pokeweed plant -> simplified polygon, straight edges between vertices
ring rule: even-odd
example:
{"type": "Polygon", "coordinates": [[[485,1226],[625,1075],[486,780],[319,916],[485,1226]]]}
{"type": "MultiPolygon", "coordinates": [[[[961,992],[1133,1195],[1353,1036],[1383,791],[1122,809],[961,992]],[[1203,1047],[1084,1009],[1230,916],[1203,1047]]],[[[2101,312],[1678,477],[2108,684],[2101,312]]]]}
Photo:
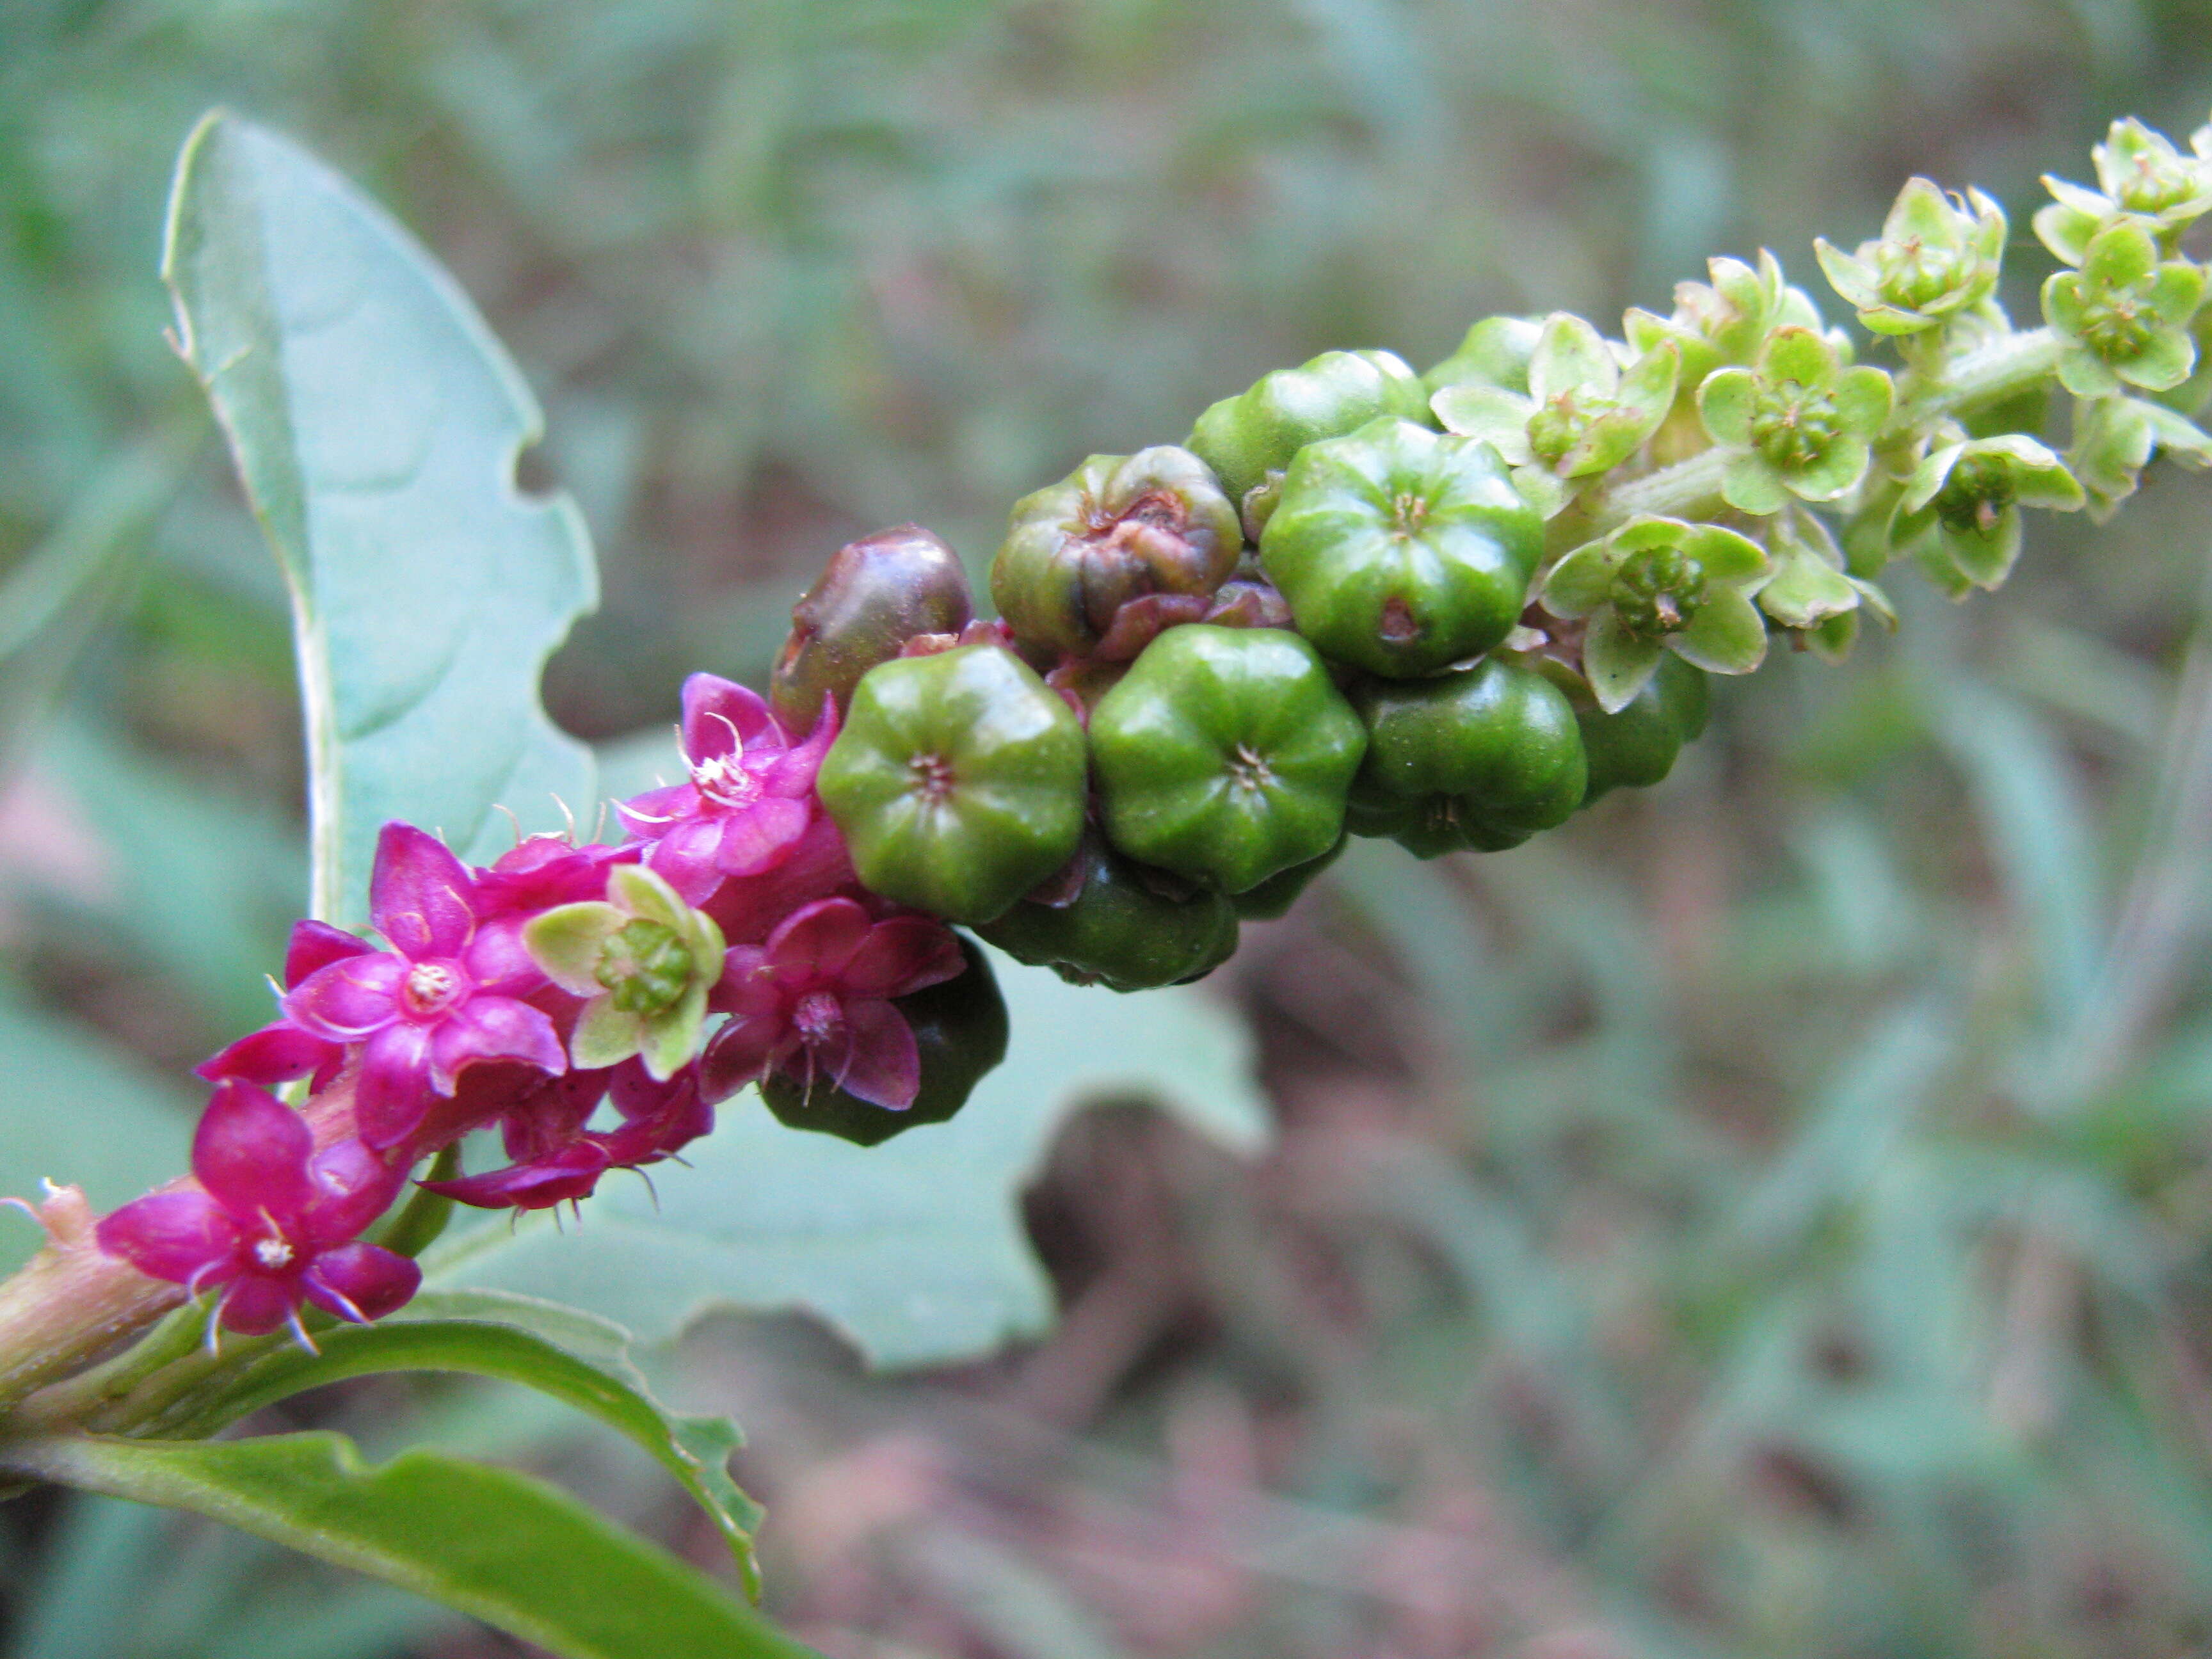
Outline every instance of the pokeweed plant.
{"type": "Polygon", "coordinates": [[[246,491],[293,586],[310,751],[314,914],[294,928],[273,1022],[213,1055],[189,1174],[102,1217],[65,1186],[35,1207],[49,1243],[0,1293],[0,1469],[206,1514],[425,1594],[564,1655],[803,1651],[703,1576],[538,1481],[421,1449],[373,1468],[331,1433],[209,1437],[299,1390],[381,1370],[465,1370],[529,1383],[599,1417],[651,1451],[714,1519],[750,1588],[757,1510],[729,1479],[730,1425],[670,1413],[595,1321],[526,1297],[422,1287],[418,1260],[459,1205],[525,1212],[577,1204],[609,1173],[675,1159],[753,1085],[782,1122],[866,1146],[954,1115],[1006,1047],[1006,1014],[988,961],[953,922],[1073,981],[1131,991],[1203,976],[1233,951],[1239,918],[1279,914],[1355,834],[1393,838],[1418,857],[1515,846],[1613,788],[1656,783],[1704,724],[1708,675],[1749,675],[1778,643],[1838,659],[1893,611],[1880,581],[1905,562],[1953,597],[2002,585],[2021,551],[2023,508],[2110,514],[2157,454],[2208,464],[2205,276],[2182,243],[2212,198],[2212,125],[2181,149],[2128,121],[2095,154],[2100,191],[2057,182],[2034,228],[2062,266],[2042,287],[2043,325],[2018,328],[1995,299],[2007,223],[1996,202],[1912,179],[1875,239],[1849,255],[1820,243],[1823,272],[1898,366],[1869,365],[1773,259],[1716,259],[1666,317],[1631,312],[1616,341],[1579,317],[1490,318],[1425,376],[1385,351],[1331,353],[1204,410],[1183,443],[1102,457],[1017,504],[989,584],[1003,620],[980,619],[951,550],[911,525],[848,544],[802,599],[767,696],[702,673],[683,692],[682,778],[618,804],[615,841],[550,825],[556,801],[593,799],[589,759],[536,705],[544,656],[595,597],[588,544],[571,507],[520,497],[505,480],[534,426],[526,395],[458,289],[415,255],[388,284],[374,247],[399,233],[279,137],[217,114],[185,146],[166,260],[185,353],[222,417],[246,491]],[[459,347],[404,415],[349,404],[343,362],[397,316],[459,347]],[[489,1129],[507,1162],[465,1172],[459,1144],[489,1129]],[[2071,400],[2069,448],[2042,440],[2057,395],[2071,400]]]}

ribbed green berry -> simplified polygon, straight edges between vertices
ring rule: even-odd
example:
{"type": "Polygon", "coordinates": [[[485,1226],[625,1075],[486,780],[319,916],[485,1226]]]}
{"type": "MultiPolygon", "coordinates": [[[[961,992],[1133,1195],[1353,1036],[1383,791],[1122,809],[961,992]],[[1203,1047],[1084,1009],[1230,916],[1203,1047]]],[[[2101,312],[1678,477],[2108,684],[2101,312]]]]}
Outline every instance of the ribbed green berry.
{"type": "Polygon", "coordinates": [[[1542,521],[1510,483],[1493,448],[1476,440],[1438,434],[1395,418],[1376,421],[1347,437],[1310,445],[1294,461],[1261,544],[1261,566],[1290,605],[1297,630],[1328,656],[1389,678],[1420,678],[1486,651],[1504,640],[1520,617],[1541,546],[1542,521]]]}
{"type": "Polygon", "coordinates": [[[1084,866],[1079,890],[1071,902],[1057,906],[1025,899],[980,931],[986,941],[1026,963],[1050,967],[1066,981],[1131,992],[1187,981],[1208,973],[1234,953],[1238,915],[1218,889],[1145,870],[1094,839],[1077,856],[1084,866]]]}
{"type": "Polygon", "coordinates": [[[1234,629],[1195,623],[1171,629],[1157,638],[1092,711],[1090,732],[1101,811],[1109,841],[1127,855],[1236,893],[1327,852],[1340,833],[1346,793],[1365,746],[1365,732],[1313,648],[1296,635],[1275,629],[1234,629]]]}
{"type": "Polygon", "coordinates": [[[994,918],[1064,864],[1079,843],[1085,808],[1085,755],[1082,729],[1068,706],[1009,650],[978,644],[885,663],[868,672],[854,691],[847,720],[820,767],[817,792],[845,839],[861,883],[882,896],[955,921],[978,922],[994,918]]]}
{"type": "Polygon", "coordinates": [[[1407,364],[1387,350],[1327,352],[1297,368],[1272,371],[1243,393],[1214,403],[1200,416],[1185,446],[1212,466],[1232,501],[1242,503],[1248,494],[1266,483],[1269,473],[1281,473],[1306,444],[1343,435],[1386,414],[1423,423],[1429,422],[1426,390],[1407,364]]]}
{"type": "Polygon", "coordinates": [[[1158,595],[1203,600],[1228,580],[1241,557],[1243,535],[1237,510],[1204,462],[1186,450],[1159,445],[1128,457],[1091,456],[1066,479],[1018,501],[989,576],[992,597],[1019,642],[1057,653],[1087,656],[1106,639],[1124,605],[1158,595]]]}
{"type": "Polygon", "coordinates": [[[1421,681],[1369,681],[1355,690],[1352,701],[1368,726],[1369,744],[1359,777],[1358,792],[1370,814],[1386,813],[1393,802],[1414,809],[1389,832],[1426,857],[1459,847],[1498,851],[1565,821],[1583,799],[1588,768],[1575,708],[1565,694],[1534,670],[1491,659],[1472,669],[1421,681]]]}
{"type": "Polygon", "coordinates": [[[893,1000],[914,1034],[920,1061],[920,1085],[915,1101],[904,1110],[890,1110],[859,1098],[817,1078],[811,1090],[783,1071],[771,1071],[759,1087],[771,1114],[787,1127],[824,1133],[863,1146],[873,1146],[918,1127],[947,1121],[965,1104],[976,1084],[1004,1060],[1010,1027],[1006,1005],[986,955],[972,940],[959,940],[968,969],[957,977],[893,1000]]]}

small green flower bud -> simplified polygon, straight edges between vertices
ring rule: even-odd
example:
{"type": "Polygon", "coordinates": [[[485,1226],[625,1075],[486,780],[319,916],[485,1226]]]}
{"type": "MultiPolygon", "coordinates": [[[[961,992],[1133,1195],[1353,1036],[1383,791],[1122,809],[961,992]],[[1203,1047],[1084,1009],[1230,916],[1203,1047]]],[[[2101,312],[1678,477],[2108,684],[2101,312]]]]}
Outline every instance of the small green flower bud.
{"type": "Polygon", "coordinates": [[[1242,553],[1243,533],[1237,511],[1204,462],[1187,450],[1161,445],[1126,458],[1093,455],[1066,481],[1018,501],[990,575],[991,594],[1019,642],[1073,656],[1089,655],[1109,635],[1125,605],[1160,595],[1207,599],[1233,571],[1242,553]]]}
{"type": "Polygon", "coordinates": [[[1984,302],[1996,283],[2007,233],[2006,217],[1998,204],[1978,190],[1963,198],[1948,195],[1929,179],[1916,177],[1904,187],[1885,221],[1881,240],[1862,244],[1851,256],[1816,238],[1816,254],[1833,288],[1856,308],[1862,322],[1878,333],[1905,336],[1932,328],[1984,302]]]}
{"type": "Polygon", "coordinates": [[[1265,484],[1268,472],[1285,472],[1297,453],[1310,443],[1345,434],[1385,414],[1426,424],[1428,396],[1420,380],[1401,358],[1385,350],[1327,352],[1297,368],[1273,371],[1242,394],[1217,402],[1199,416],[1187,446],[1212,467],[1232,498],[1243,502],[1249,493],[1265,484]]]}
{"type": "Polygon", "coordinates": [[[1087,836],[1077,856],[1079,881],[1073,897],[1055,905],[1026,898],[980,931],[986,941],[1026,963],[1048,967],[1072,984],[1103,984],[1115,991],[1131,992],[1187,981],[1207,974],[1234,953],[1238,915],[1217,888],[1179,880],[1164,872],[1150,872],[1115,853],[1097,836],[1087,836]]]}
{"type": "Polygon", "coordinates": [[[1077,846],[1085,815],[1085,756],[1082,729],[1067,704],[1009,650],[978,644],[884,663],[870,671],[855,690],[848,719],[820,767],[817,792],[846,841],[861,883],[883,896],[956,921],[980,923],[996,916],[1064,864],[1077,846]]]}
{"type": "Polygon", "coordinates": [[[1299,631],[1330,657],[1387,677],[1420,677],[1485,652],[1504,639],[1520,616],[1540,547],[1542,522],[1507,478],[1493,447],[1481,441],[1437,434],[1401,420],[1385,417],[1346,437],[1308,446],[1285,477],[1284,496],[1261,540],[1261,563],[1289,605],[1299,631]]]}
{"type": "Polygon", "coordinates": [[[762,1097],[770,1113],[787,1127],[826,1133],[862,1146],[873,1146],[916,1127],[948,1121],[966,1103],[976,1085],[1004,1060],[1009,1036],[1008,1012],[987,956],[974,942],[963,937],[958,940],[968,968],[955,978],[891,1000],[914,1034],[920,1062],[920,1085],[913,1103],[903,1110],[889,1110],[817,1079],[811,1090],[787,1072],[773,1069],[760,1084],[762,1097]]]}
{"type": "Polygon", "coordinates": [[[1632,638],[1654,641],[1684,630],[1705,608],[1708,586],[1702,565],[1675,545],[1644,549],[1626,559],[1614,574],[1607,598],[1623,629],[1632,638]]]}
{"type": "Polygon", "coordinates": [[[1125,854],[1234,894],[1327,852],[1342,829],[1345,794],[1365,744],[1364,731],[1310,645],[1294,633],[1196,624],[1170,630],[1158,637],[1092,711],[1090,731],[1102,818],[1109,841],[1125,854]]]}
{"type": "Polygon", "coordinates": [[[769,701],[778,720],[788,730],[802,735],[812,727],[827,694],[842,714],[860,678],[874,665],[896,658],[908,639],[927,634],[957,635],[972,619],[972,605],[966,574],[957,556],[940,538],[918,526],[904,525],[856,540],[841,548],[793,608],[792,629],[771,674],[769,701]]]}
{"type": "Polygon", "coordinates": [[[2045,316],[2062,343],[2057,371],[2060,382],[2078,398],[2115,395],[2127,385],[2160,392],[2188,380],[2197,354],[2189,325],[2205,294],[2206,272],[2183,259],[2161,260],[2152,234],[2138,221],[2121,219],[2099,231],[2087,242],[2080,270],[2057,271],[2047,280],[2041,293],[2045,316]]]}
{"type": "Polygon", "coordinates": [[[1723,478],[1724,498],[1741,511],[1762,515],[1778,513],[1793,496],[1813,501],[1834,501],[1857,483],[1869,464],[1872,441],[1888,418],[1893,392],[1888,375],[1872,367],[1844,368],[1833,344],[1812,330],[1790,325],[1774,331],[1753,367],[1719,368],[1700,387],[1698,407],[1713,441],[1744,450],[1723,478]]]}
{"type": "Polygon", "coordinates": [[[2086,504],[2083,488],[2053,453],[2023,434],[1963,441],[1956,427],[1942,434],[1952,441],[1940,443],[1907,480],[1891,520],[1891,534],[1897,544],[1911,547],[1937,585],[1957,599],[1973,587],[1995,588],[2007,578],[2019,554],[2022,536],[2019,508],[2024,506],[2071,511],[2086,504]]]}
{"type": "Polygon", "coordinates": [[[1540,589],[1540,602],[1553,617],[1583,621],[1583,670],[1601,707],[1617,711],[1635,697],[1668,651],[1709,672],[1741,675],[1756,669],[1766,653],[1766,628],[1750,596],[1772,575],[1772,566],[1759,546],[1733,530],[1657,516],[1639,514],[1603,540],[1573,550],[1554,564],[1540,589]]]}

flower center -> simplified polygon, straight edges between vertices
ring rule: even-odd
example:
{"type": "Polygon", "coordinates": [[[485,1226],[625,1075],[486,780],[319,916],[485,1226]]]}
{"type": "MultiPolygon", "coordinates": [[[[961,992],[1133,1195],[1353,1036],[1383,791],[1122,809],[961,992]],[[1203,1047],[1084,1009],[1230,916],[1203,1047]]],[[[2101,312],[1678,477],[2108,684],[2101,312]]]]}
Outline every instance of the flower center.
{"type": "Polygon", "coordinates": [[[2142,319],[2140,301],[2132,292],[2107,293],[2084,306],[2081,331],[2085,341],[2101,358],[2124,360],[2138,356],[2147,348],[2151,337],[2151,326],[2142,319]]]}
{"type": "Polygon", "coordinates": [[[276,1272],[288,1267],[295,1259],[295,1251],[292,1246],[281,1237],[272,1235],[258,1239],[252,1246],[252,1254],[257,1265],[266,1271],[276,1272]]]}
{"type": "Polygon", "coordinates": [[[441,961],[427,961],[413,964],[401,984],[401,1001],[407,1013],[420,1017],[440,1013],[459,998],[465,983],[462,974],[453,963],[441,961]]]}
{"type": "Polygon", "coordinates": [[[1915,309],[1945,298],[1960,284],[1965,263],[1958,248],[1932,245],[1917,235],[1899,244],[1884,246],[1877,255],[1878,284],[1882,298],[1902,308],[1915,309]]]}
{"type": "Polygon", "coordinates": [[[1708,580],[1699,562],[1676,547],[1656,547],[1642,550],[1626,561],[1615,574],[1607,597],[1623,629],[1638,639],[1656,639],[1681,631],[1703,609],[1708,595],[1708,580]]]}
{"type": "Polygon", "coordinates": [[[1226,766],[1233,786],[1242,793],[1255,793],[1274,784],[1276,780],[1266,757],[1248,744],[1239,743],[1226,766]]]}
{"type": "Polygon", "coordinates": [[[647,918],[633,919],[610,939],[602,951],[593,975],[599,983],[611,993],[613,1005],[618,1011],[649,1016],[661,1012],[678,1001],[690,986],[695,967],[689,947],[672,928],[647,918]]]}
{"type": "Polygon", "coordinates": [[[813,991],[800,996],[793,1012],[793,1024],[808,1047],[817,1047],[831,1039],[842,1030],[845,1023],[842,1006],[835,995],[826,991],[813,991]]]}
{"type": "Polygon", "coordinates": [[[2016,490],[2010,468],[1998,457],[1984,454],[1965,457],[1954,465],[1934,504],[1938,517],[1946,527],[1959,534],[1971,532],[1986,535],[1993,532],[2015,499],[2016,490]]]}
{"type": "Polygon", "coordinates": [[[1431,504],[1426,496],[1418,492],[1407,491],[1396,494],[1391,503],[1392,520],[1396,532],[1401,536],[1410,536],[1419,532],[1429,514],[1431,504]]]}
{"type": "Polygon", "coordinates": [[[1834,400],[1821,390],[1807,388],[1794,381],[1771,389],[1753,416],[1750,431],[1753,445],[1770,463],[1781,469],[1803,468],[1818,461],[1827,451],[1836,433],[1834,400]]]}
{"type": "Polygon", "coordinates": [[[734,749],[729,753],[696,763],[691,768],[692,784],[702,798],[723,807],[743,808],[757,799],[761,792],[760,780],[743,767],[741,749],[734,749]]]}
{"type": "Polygon", "coordinates": [[[951,793],[957,780],[952,765],[942,757],[933,752],[914,756],[907,764],[915,791],[929,805],[942,803],[951,793]]]}

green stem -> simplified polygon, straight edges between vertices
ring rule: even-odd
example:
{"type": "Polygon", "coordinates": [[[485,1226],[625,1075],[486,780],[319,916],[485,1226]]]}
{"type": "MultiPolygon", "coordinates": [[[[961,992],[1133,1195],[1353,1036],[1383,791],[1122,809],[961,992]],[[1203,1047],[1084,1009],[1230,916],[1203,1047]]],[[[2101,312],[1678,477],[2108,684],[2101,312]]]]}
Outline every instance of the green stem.
{"type": "Polygon", "coordinates": [[[1680,518],[1710,518],[1726,509],[1720,489],[1729,465],[1737,453],[1717,445],[1676,464],[1613,486],[1591,505],[1587,522],[1590,536],[1602,534],[1640,514],[1680,518]]]}
{"type": "Polygon", "coordinates": [[[1953,361],[1940,380],[1929,381],[1909,372],[1901,380],[1901,395],[1877,444],[1887,444],[1906,440],[1939,418],[2000,404],[2046,383],[2055,374],[2060,350],[2059,341],[2048,327],[2004,335],[1953,361]]]}

